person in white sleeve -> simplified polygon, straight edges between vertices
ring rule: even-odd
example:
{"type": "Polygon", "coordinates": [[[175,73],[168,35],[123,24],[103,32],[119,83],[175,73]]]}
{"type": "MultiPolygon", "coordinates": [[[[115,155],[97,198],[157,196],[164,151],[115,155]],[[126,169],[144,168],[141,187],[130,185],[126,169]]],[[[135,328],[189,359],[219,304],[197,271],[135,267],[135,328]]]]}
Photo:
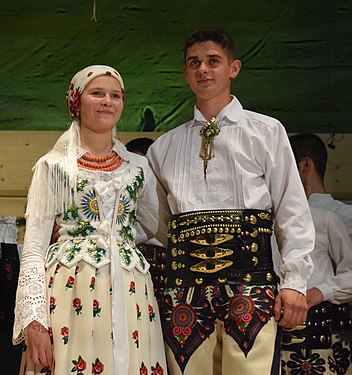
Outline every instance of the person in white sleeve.
{"type": "MultiPolygon", "coordinates": [[[[341,219],[343,221],[352,241],[352,205],[343,202],[333,198],[326,190],[324,182],[324,178],[328,159],[328,155],[326,147],[320,137],[315,134],[309,133],[290,135],[290,142],[292,146],[295,157],[298,163],[302,163],[302,160],[310,158],[314,164],[314,169],[311,169],[309,175],[309,180],[306,182],[303,181],[307,198],[310,206],[335,212],[341,219]]],[[[308,178],[303,176],[306,180],[308,178]]]]}
{"type": "MultiPolygon", "coordinates": [[[[328,374],[352,374],[351,353],[352,323],[349,312],[349,304],[352,300],[352,242],[343,221],[336,211],[327,209],[327,205],[333,207],[349,207],[345,204],[335,200],[329,195],[325,193],[324,178],[327,161],[327,151],[324,142],[315,134],[296,134],[289,138],[296,160],[301,179],[308,199],[315,227],[315,247],[311,255],[315,267],[312,276],[308,281],[307,302],[310,309],[305,324],[283,334],[282,347],[282,365],[284,374],[294,374],[304,366],[312,372],[328,374]],[[315,208],[318,201],[325,202],[322,208],[315,208]],[[312,195],[316,198],[311,200],[312,195]]],[[[349,210],[343,210],[344,214],[349,210]]]]}
{"type": "Polygon", "coordinates": [[[167,279],[160,309],[169,370],[171,374],[233,375],[280,374],[280,327],[294,327],[306,319],[307,305],[305,296],[307,283],[313,268],[309,254],[314,248],[314,226],[285,129],[279,121],[270,117],[243,109],[238,99],[231,94],[231,81],[240,73],[241,63],[237,58],[232,38],[220,28],[208,27],[193,32],[184,44],[184,77],[196,96],[193,119],[161,136],[150,147],[146,156],[166,195],[172,215],[169,222],[169,238],[166,265],[167,279]],[[282,283],[279,293],[271,253],[270,238],[275,229],[283,262],[281,269],[282,283]]]}
{"type": "Polygon", "coordinates": [[[28,198],[25,240],[17,293],[13,340],[16,344],[25,338],[27,350],[23,353],[21,374],[109,374],[113,375],[166,374],[167,370],[159,314],[149,270],[149,265],[135,244],[137,219],[145,232],[152,236],[160,234],[159,238],[165,240],[167,227],[159,227],[163,213],[157,194],[157,181],[148,165],[146,158],[127,151],[125,147],[115,136],[115,126],[121,116],[124,105],[124,84],[120,75],[114,68],[103,65],[93,65],[80,70],[72,79],[67,95],[67,102],[72,121],[70,128],[59,139],[51,151],[42,157],[36,164],[28,198]],[[57,241],[49,246],[54,221],[60,227],[57,241]]]}

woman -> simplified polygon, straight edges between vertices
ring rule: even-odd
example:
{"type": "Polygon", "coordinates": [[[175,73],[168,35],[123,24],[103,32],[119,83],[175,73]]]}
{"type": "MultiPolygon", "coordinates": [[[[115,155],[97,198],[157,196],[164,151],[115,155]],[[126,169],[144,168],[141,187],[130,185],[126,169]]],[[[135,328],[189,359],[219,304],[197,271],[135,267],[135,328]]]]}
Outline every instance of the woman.
{"type": "Polygon", "coordinates": [[[24,353],[21,368],[21,374],[49,374],[66,375],[70,373],[85,374],[166,374],[166,366],[158,311],[148,270],[149,266],[135,245],[138,200],[138,219],[144,230],[152,236],[157,232],[166,233],[166,228],[158,228],[160,209],[157,213],[156,179],[147,165],[146,158],[128,152],[115,135],[115,126],[123,111],[124,85],[121,76],[115,69],[107,66],[94,65],[79,71],[72,79],[67,96],[68,109],[73,121],[68,131],[61,136],[51,151],[40,159],[36,164],[28,198],[25,241],[17,294],[14,344],[26,339],[27,349],[24,353]],[[60,225],[58,242],[49,246],[54,220],[60,225]]]}

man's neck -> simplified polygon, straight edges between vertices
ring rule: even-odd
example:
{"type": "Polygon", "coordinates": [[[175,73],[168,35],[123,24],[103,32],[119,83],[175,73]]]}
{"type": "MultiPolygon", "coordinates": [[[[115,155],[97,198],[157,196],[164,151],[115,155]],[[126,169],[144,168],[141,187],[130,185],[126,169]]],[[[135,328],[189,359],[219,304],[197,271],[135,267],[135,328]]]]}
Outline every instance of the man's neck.
{"type": "Polygon", "coordinates": [[[311,194],[316,193],[326,193],[325,188],[323,183],[320,179],[316,178],[318,179],[311,179],[311,180],[304,183],[304,187],[307,198],[309,198],[311,194]]]}
{"type": "Polygon", "coordinates": [[[228,96],[219,97],[219,96],[211,98],[197,98],[197,106],[198,108],[208,122],[211,118],[212,118],[217,116],[222,110],[225,106],[226,106],[231,102],[232,98],[230,95],[226,95],[228,96]]]}

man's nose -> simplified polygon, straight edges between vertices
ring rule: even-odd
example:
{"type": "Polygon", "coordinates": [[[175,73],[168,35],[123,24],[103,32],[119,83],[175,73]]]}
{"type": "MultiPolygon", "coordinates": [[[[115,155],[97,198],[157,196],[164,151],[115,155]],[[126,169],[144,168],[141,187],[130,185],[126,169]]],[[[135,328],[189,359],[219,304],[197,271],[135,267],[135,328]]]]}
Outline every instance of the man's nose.
{"type": "Polygon", "coordinates": [[[201,62],[199,66],[199,69],[198,69],[200,73],[203,73],[208,71],[208,68],[205,62],[201,62]]]}

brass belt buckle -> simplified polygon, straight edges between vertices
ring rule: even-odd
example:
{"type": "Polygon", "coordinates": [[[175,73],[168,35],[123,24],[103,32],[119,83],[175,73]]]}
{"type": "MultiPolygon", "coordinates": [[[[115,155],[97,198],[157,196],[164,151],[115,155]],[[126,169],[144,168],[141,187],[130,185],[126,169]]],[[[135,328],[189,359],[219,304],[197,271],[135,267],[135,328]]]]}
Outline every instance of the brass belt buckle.
{"type": "Polygon", "coordinates": [[[298,325],[292,328],[286,328],[282,331],[287,332],[291,332],[305,329],[306,327],[306,325],[304,324],[302,325],[298,325]]]}
{"type": "Polygon", "coordinates": [[[216,246],[222,243],[227,242],[233,239],[234,237],[233,235],[229,234],[222,234],[216,233],[218,234],[214,234],[214,242],[211,243],[207,242],[207,236],[205,235],[201,235],[197,237],[194,239],[190,240],[190,242],[201,245],[206,246],[207,246],[211,245],[216,246]]]}
{"type": "Polygon", "coordinates": [[[228,260],[218,260],[214,261],[203,261],[194,265],[190,267],[190,270],[194,272],[209,273],[215,273],[220,271],[221,270],[229,267],[232,266],[233,262],[228,260]]]}
{"type": "Polygon", "coordinates": [[[234,250],[222,248],[210,246],[208,247],[201,248],[195,250],[190,253],[191,256],[194,257],[206,260],[207,259],[217,259],[232,255],[234,250]]]}
{"type": "Polygon", "coordinates": [[[290,337],[290,341],[288,342],[283,342],[282,340],[282,345],[287,346],[293,345],[296,344],[300,344],[304,342],[305,341],[305,337],[301,338],[295,337],[290,337]]]}
{"type": "MultiPolygon", "coordinates": [[[[300,344],[304,342],[306,337],[300,338],[291,334],[290,335],[290,341],[287,342],[282,340],[282,345],[288,346],[296,344],[300,344]]],[[[304,330],[306,328],[307,328],[305,324],[301,324],[303,325],[298,325],[292,328],[287,328],[283,329],[283,335],[286,332],[290,333],[292,332],[304,330]]],[[[287,337],[287,335],[284,336],[287,337]]]]}

